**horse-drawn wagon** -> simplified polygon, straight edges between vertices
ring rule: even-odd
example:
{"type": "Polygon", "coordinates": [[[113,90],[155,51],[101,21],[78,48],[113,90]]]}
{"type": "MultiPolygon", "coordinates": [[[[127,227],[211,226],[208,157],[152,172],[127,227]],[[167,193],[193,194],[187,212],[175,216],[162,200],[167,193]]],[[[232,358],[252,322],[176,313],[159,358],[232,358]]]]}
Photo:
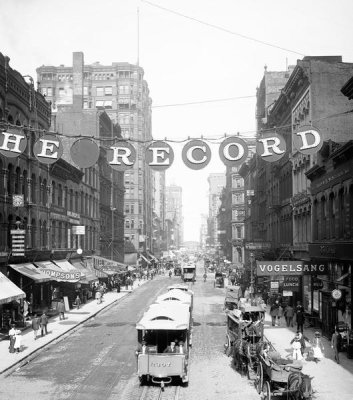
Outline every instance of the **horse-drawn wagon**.
{"type": "Polygon", "coordinates": [[[268,342],[263,342],[261,346],[259,346],[258,351],[255,386],[259,394],[262,394],[262,399],[270,400],[274,396],[286,396],[287,399],[311,399],[313,394],[310,377],[302,373],[302,365],[300,361],[290,361],[285,359],[281,359],[279,355],[274,351],[269,351],[271,346],[268,342]]]}

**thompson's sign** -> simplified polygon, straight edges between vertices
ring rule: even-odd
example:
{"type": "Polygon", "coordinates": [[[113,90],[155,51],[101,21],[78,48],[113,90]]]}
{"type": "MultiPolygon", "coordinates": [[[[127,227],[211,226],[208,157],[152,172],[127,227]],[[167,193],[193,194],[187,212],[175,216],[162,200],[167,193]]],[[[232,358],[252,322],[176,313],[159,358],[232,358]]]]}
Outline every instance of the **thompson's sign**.
{"type": "MultiPolygon", "coordinates": [[[[107,152],[107,160],[113,169],[123,171],[132,168],[137,158],[137,153],[135,148],[128,140],[120,138],[114,144],[105,147],[107,152]]],[[[59,135],[50,132],[37,139],[33,148],[34,154],[38,161],[45,164],[52,164],[63,156],[63,145],[59,135]]],[[[82,136],[72,143],[70,150],[72,160],[81,168],[89,168],[97,163],[99,156],[99,144],[92,138],[82,136]]],[[[256,141],[256,152],[264,161],[275,162],[282,158],[287,150],[284,138],[276,132],[265,132],[256,141]]],[[[249,152],[248,145],[244,140],[237,136],[232,136],[223,140],[219,146],[219,157],[226,166],[239,166],[246,160],[249,152]]],[[[191,169],[198,170],[206,167],[211,159],[211,150],[205,140],[191,139],[184,146],[182,150],[182,158],[186,166],[191,169]]],[[[162,171],[170,167],[174,160],[174,151],[166,141],[152,141],[145,149],[145,159],[151,169],[162,171]]],[[[25,151],[28,143],[27,137],[21,128],[12,127],[0,133],[0,154],[9,158],[17,158],[25,151]]],[[[303,154],[313,154],[319,151],[323,144],[323,140],[318,130],[310,126],[303,126],[298,131],[293,133],[293,144],[298,151],[303,154]]]]}
{"type": "Polygon", "coordinates": [[[324,275],[328,273],[328,265],[321,263],[305,263],[302,261],[256,261],[257,267],[257,276],[282,275],[324,275]]]}

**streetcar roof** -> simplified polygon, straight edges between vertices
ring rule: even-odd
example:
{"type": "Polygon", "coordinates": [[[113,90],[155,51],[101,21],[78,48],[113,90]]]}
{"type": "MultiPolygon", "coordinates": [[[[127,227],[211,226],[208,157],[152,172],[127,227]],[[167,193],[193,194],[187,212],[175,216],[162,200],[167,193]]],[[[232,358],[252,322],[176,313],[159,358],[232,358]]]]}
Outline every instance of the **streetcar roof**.
{"type": "Polygon", "coordinates": [[[154,304],[150,306],[141,319],[136,325],[136,329],[151,330],[182,330],[189,329],[190,317],[190,313],[188,304],[182,304],[178,303],[173,305],[169,304],[154,304]]]}
{"type": "Polygon", "coordinates": [[[173,300],[184,303],[189,304],[191,304],[191,294],[188,293],[177,289],[173,289],[175,290],[170,290],[167,292],[157,297],[156,302],[158,303],[166,301],[173,300]]]}
{"type": "Polygon", "coordinates": [[[189,293],[191,296],[195,293],[189,289],[188,285],[176,284],[175,285],[171,285],[167,287],[168,291],[177,290],[181,290],[181,291],[189,293]]]}

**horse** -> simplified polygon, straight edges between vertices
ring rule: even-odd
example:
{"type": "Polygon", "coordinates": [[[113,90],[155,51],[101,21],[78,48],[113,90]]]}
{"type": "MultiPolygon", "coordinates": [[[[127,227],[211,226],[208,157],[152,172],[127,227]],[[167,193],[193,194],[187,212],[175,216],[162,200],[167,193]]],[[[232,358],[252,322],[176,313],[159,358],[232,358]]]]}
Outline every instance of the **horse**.
{"type": "Polygon", "coordinates": [[[301,400],[305,399],[309,400],[312,399],[313,391],[311,384],[311,380],[314,378],[299,372],[293,372],[289,374],[288,379],[288,389],[290,394],[290,398],[296,400],[301,400]]]}

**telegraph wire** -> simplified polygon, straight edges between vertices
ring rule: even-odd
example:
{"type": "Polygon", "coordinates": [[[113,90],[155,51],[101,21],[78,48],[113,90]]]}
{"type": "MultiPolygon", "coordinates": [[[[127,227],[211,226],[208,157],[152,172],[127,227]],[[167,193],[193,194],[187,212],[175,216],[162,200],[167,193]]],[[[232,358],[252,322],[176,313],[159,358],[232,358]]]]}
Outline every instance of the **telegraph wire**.
{"type": "Polygon", "coordinates": [[[179,16],[193,21],[215,29],[249,40],[258,43],[271,47],[279,49],[288,52],[302,56],[305,56],[305,54],[292,50],[267,42],[245,35],[232,31],[226,28],[203,21],[198,19],[194,17],[191,17],[181,13],[162,6],[156,4],[146,0],[141,0],[142,2],[147,4],[151,6],[162,10],[179,16]]]}
{"type": "MultiPolygon", "coordinates": [[[[100,142],[133,142],[143,144],[150,144],[154,142],[159,141],[174,143],[184,143],[193,140],[202,140],[206,142],[215,142],[223,140],[230,137],[238,137],[242,139],[254,140],[257,136],[267,132],[276,132],[292,126],[292,124],[289,124],[256,130],[240,132],[233,134],[223,133],[225,134],[215,137],[205,137],[203,134],[198,137],[193,137],[189,136],[183,139],[170,139],[166,137],[163,139],[153,139],[143,140],[135,138],[113,137],[100,137],[81,135],[70,135],[48,130],[41,129],[23,125],[15,125],[8,122],[0,121],[0,131],[5,131],[8,129],[14,129],[27,131],[41,135],[50,134],[60,137],[64,137],[72,139],[89,139],[100,142]]],[[[342,112],[333,114],[308,122],[308,125],[332,118],[348,115],[353,113],[353,109],[342,112]]]]}
{"type": "Polygon", "coordinates": [[[254,98],[257,96],[255,95],[250,95],[246,96],[242,96],[234,97],[219,99],[214,99],[199,101],[192,102],[178,103],[159,105],[152,106],[151,108],[162,108],[169,107],[182,106],[193,105],[209,103],[220,102],[237,100],[241,99],[254,98]]]}

